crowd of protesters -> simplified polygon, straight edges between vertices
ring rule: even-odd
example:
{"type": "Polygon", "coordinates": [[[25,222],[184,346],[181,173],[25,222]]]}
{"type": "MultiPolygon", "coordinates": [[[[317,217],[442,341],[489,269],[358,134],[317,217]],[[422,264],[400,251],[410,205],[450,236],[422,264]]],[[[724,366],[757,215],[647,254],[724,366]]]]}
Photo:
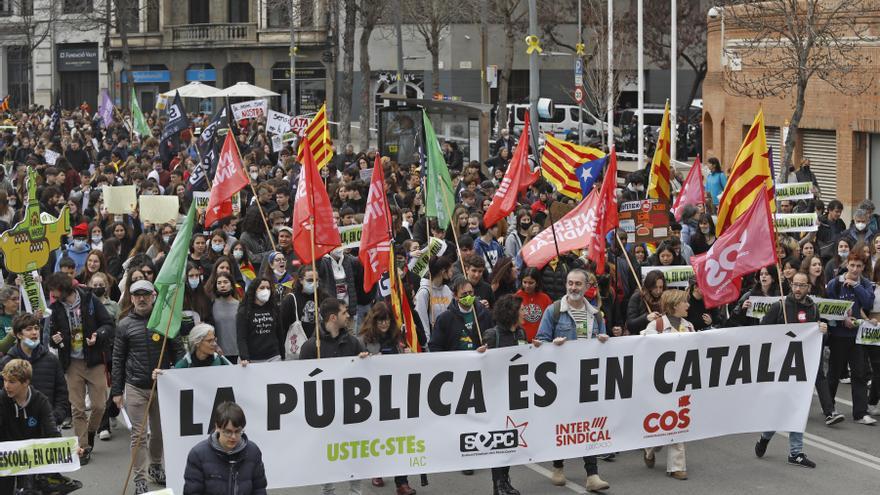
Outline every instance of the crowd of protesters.
{"type": "MultiPolygon", "coordinates": [[[[54,216],[69,207],[72,230],[39,273],[51,315],[23,313],[16,274],[4,272],[5,288],[0,290],[0,350],[6,355],[1,364],[26,360],[34,371],[27,377],[34,396],[46,398],[46,415],[61,428],[73,428],[82,448],[80,465],[101,459],[98,441],[111,439],[121,406],[132,420],[136,493],[147,493],[150,482],[165,484],[157,400],[150,403],[149,439],[144,431],[150,390],[160,369],[231,365],[316,357],[315,334],[321,332],[321,357],[397,354],[411,350],[390,307],[376,292],[363,290],[364,269],[354,249],[336,249],[314,264],[301,265],[292,247],[291,223],[299,166],[290,145],[275,151],[262,121],[238,121],[236,140],[253,187],[241,190],[238,212],[207,228],[198,224],[190,243],[181,331],[158,364],[161,343],[145,329],[155,298],[154,280],[193,199],[189,178],[200,159],[195,142],[211,115],[191,114],[191,127],[180,134],[178,151],[163,160],[159,150],[164,118],[148,115],[152,136],[140,139],[121,121],[104,125],[84,107],[55,116],[49,109],[9,113],[0,145],[0,233],[21,222],[28,198],[25,181],[29,168],[38,173],[37,198],[41,211],[54,216]],[[176,195],[179,199],[179,222],[159,225],[140,220],[137,210],[121,215],[106,211],[101,186],[134,185],[139,195],[176,195]]],[[[418,163],[402,165],[381,156],[392,220],[397,265],[415,317],[420,350],[433,352],[474,350],[542,342],[560,345],[569,340],[623,338],[651,333],[695,332],[760,323],[747,315],[750,296],[786,296],[764,321],[772,322],[791,305],[811,308],[810,295],[855,301],[846,320],[828,323],[825,344],[830,350],[827,379],[821,368],[816,384],[828,426],[844,421],[834,404],[839,382],[852,383],[853,420],[869,426],[880,411],[880,348],[855,344],[857,320],[880,318],[880,217],[869,199],[857,206],[848,225],[842,218],[842,202],[822,196],[808,163],[792,171],[793,179],[815,182],[815,199],[779,202],[781,212],[818,212],[819,229],[808,235],[780,234],[777,248],[783,272],[772,265],[745,279],[741,300],[726,307],[707,309],[694,281],[684,290],[668,288],[662,273],[646,267],[690,264],[690,257],[707,251],[716,240],[713,213],[726,180],[721,163],[711,158],[705,206],[686,206],[680,221],[671,220],[670,237],[654,247],[627,242],[626,234],[608,245],[607,267],[601,271],[580,251],[561,255],[540,269],[523,265],[520,248],[549,224],[553,203],[574,203],[541,179],[524,193],[514,214],[489,228],[482,220],[508,165],[516,139],[506,132],[494,148],[500,151],[485,163],[464,160],[454,142],[443,145],[456,197],[448,229],[425,217],[423,172],[418,163]],[[424,253],[431,237],[448,244],[443,255],[431,258],[424,277],[410,271],[410,260],[424,253]]],[[[369,187],[364,170],[373,167],[376,149],[357,152],[351,144],[338,144],[331,162],[321,170],[339,227],[362,223],[369,187]]],[[[225,405],[212,437],[192,451],[189,462],[219,462],[210,457],[214,449],[229,458],[254,451],[243,436],[244,412],[225,405]]],[[[648,173],[639,169],[627,175],[618,192],[619,201],[644,199],[648,173]]],[[[687,480],[684,443],[668,446],[667,472],[673,479],[687,480]]],[[[210,472],[188,467],[185,493],[213,493],[210,472]]],[[[599,477],[597,457],[584,457],[587,490],[604,490],[611,485],[599,477]]],[[[507,467],[492,469],[494,494],[516,495],[507,467]]],[[[253,477],[242,493],[266,493],[262,463],[248,466],[253,477]]],[[[813,467],[792,435],[790,464],[813,467]]],[[[393,478],[398,495],[415,494],[405,475],[393,478]]],[[[553,464],[552,483],[566,484],[562,460],[553,464]]],[[[74,487],[75,481],[57,477],[39,481],[74,487]]],[[[761,457],[772,433],[767,432],[755,447],[761,457]]],[[[646,466],[653,467],[655,448],[642,453],[646,466]]],[[[19,440],[12,430],[3,429],[0,440],[19,440]]],[[[3,376],[24,380],[19,367],[3,376]]],[[[359,482],[352,481],[350,493],[360,493],[359,482]]],[[[374,487],[385,486],[383,478],[373,478],[374,487]]],[[[335,493],[334,485],[325,485],[322,493],[335,493]]]]}

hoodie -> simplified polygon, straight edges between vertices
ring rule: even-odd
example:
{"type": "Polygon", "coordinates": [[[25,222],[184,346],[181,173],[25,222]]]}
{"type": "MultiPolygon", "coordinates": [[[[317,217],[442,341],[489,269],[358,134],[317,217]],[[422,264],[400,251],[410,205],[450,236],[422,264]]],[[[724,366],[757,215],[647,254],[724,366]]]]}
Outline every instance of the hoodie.
{"type": "MultiPolygon", "coordinates": [[[[10,349],[9,354],[0,361],[0,370],[12,359],[24,359],[31,363],[32,371],[31,386],[46,396],[53,410],[55,421],[60,423],[67,416],[69,408],[67,384],[63,370],[59,360],[55,355],[47,351],[44,345],[40,344],[34,348],[29,356],[17,345],[10,349]]],[[[0,378],[0,384],[2,384],[2,378],[0,378]]]]}
{"type": "Polygon", "coordinates": [[[0,391],[0,441],[15,441],[38,438],[60,437],[61,435],[54,420],[52,408],[46,396],[29,385],[28,390],[28,398],[24,406],[19,406],[15,400],[8,396],[5,390],[0,391]]]}
{"type": "Polygon", "coordinates": [[[59,248],[56,252],[55,272],[60,271],[60,261],[65,255],[73,260],[76,264],[75,272],[80,273],[84,267],[91,248],[89,242],[86,240],[80,248],[76,248],[73,242],[69,242],[64,249],[59,248]]]}

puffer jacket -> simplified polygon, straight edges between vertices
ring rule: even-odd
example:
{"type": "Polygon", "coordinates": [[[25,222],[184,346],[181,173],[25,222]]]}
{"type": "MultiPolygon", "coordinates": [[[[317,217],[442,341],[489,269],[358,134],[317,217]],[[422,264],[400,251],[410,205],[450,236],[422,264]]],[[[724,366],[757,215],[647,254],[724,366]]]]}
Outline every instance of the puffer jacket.
{"type": "Polygon", "coordinates": [[[480,332],[485,332],[494,326],[493,320],[490,313],[479,303],[475,303],[476,314],[478,326],[474,325],[465,335],[465,319],[457,300],[453,300],[445,312],[439,315],[432,330],[429,345],[430,352],[451,351],[458,350],[465,336],[469,339],[471,344],[474,349],[480,346],[484,339],[480,337],[480,332]]]}
{"type": "MultiPolygon", "coordinates": [[[[111,396],[123,395],[125,383],[127,383],[142,389],[149,389],[152,385],[152,370],[156,368],[162,346],[162,337],[149,331],[146,327],[149,316],[142,316],[132,312],[120,321],[117,328],[113,351],[111,396]]],[[[157,368],[170,369],[184,354],[184,350],[178,337],[169,340],[163,359],[157,368]]]]}
{"type": "MultiPolygon", "coordinates": [[[[40,344],[32,352],[30,356],[26,355],[19,345],[14,346],[0,362],[0,370],[12,359],[23,359],[30,362],[32,367],[32,373],[31,386],[45,395],[51,405],[56,423],[60,424],[68,414],[69,402],[67,385],[62,367],[57,357],[48,351],[44,345],[40,344]]],[[[0,376],[0,385],[3,381],[0,376]]]]}
{"type": "MultiPolygon", "coordinates": [[[[76,288],[80,298],[80,307],[83,330],[83,348],[84,358],[88,367],[92,367],[107,363],[109,356],[105,354],[113,340],[113,334],[114,328],[113,321],[103,304],[95,298],[91,292],[80,288],[76,288]],[[95,345],[89,346],[86,342],[93,334],[97,334],[97,339],[95,345]]],[[[58,357],[65,371],[70,364],[70,357],[72,345],[69,318],[64,305],[59,299],[49,306],[52,312],[47,324],[47,329],[50,345],[58,350],[58,357]],[[62,343],[56,345],[50,337],[59,331],[62,335],[62,343]]]]}
{"type": "MultiPolygon", "coordinates": [[[[358,299],[357,288],[358,282],[357,277],[357,273],[363,271],[357,267],[359,261],[351,255],[344,255],[342,261],[342,265],[346,276],[345,281],[348,298],[347,308],[350,315],[357,315],[357,310],[358,299]]],[[[316,262],[319,279],[319,288],[332,295],[336,295],[336,282],[333,271],[332,262],[329,258],[329,255],[321,258],[316,262]]],[[[362,284],[362,274],[360,283],[362,284]]]]}
{"type": "Polygon", "coordinates": [[[243,434],[238,446],[229,453],[219,444],[218,433],[214,432],[206,439],[197,444],[189,452],[185,469],[183,495],[266,495],[267,480],[261,452],[258,446],[248,440],[247,436],[243,434]]]}

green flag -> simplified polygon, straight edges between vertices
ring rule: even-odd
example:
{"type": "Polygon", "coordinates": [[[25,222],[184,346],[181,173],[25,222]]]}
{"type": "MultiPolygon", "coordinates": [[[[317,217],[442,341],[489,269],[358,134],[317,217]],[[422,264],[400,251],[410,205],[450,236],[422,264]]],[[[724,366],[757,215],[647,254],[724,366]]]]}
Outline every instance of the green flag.
{"type": "Polygon", "coordinates": [[[131,108],[131,115],[135,132],[142,137],[150,137],[152,134],[144,116],[140,108],[134,88],[131,88],[131,96],[130,100],[131,108]]]}
{"type": "Polygon", "coordinates": [[[195,220],[195,200],[190,207],[185,221],[180,231],[175,238],[173,243],[157,276],[154,285],[157,292],[157,297],[147,327],[152,331],[160,335],[165,335],[167,330],[167,338],[174,338],[178,335],[180,328],[186,278],[186,266],[195,220]]]}
{"type": "Polygon", "coordinates": [[[448,168],[431,123],[423,109],[423,121],[425,130],[427,171],[426,176],[426,196],[427,217],[436,218],[440,229],[446,229],[449,225],[451,213],[455,205],[452,183],[449,175],[448,168]]]}

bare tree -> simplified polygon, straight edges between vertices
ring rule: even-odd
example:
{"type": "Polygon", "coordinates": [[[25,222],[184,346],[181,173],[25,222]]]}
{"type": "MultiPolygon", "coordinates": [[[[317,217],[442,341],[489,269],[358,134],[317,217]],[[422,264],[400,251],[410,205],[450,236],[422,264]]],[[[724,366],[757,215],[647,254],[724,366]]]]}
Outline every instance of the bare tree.
{"type": "Polygon", "coordinates": [[[358,9],[360,19],[361,31],[359,41],[359,70],[362,76],[361,93],[361,111],[359,119],[360,131],[360,139],[359,143],[360,149],[365,150],[369,147],[370,135],[370,128],[373,106],[371,87],[371,70],[369,50],[369,44],[372,34],[384,11],[387,0],[361,0],[358,9]]]}
{"type": "Polygon", "coordinates": [[[738,42],[729,48],[722,43],[722,49],[730,62],[724,66],[725,91],[738,95],[760,98],[785,97],[794,92],[793,112],[789,120],[788,133],[784,145],[783,163],[779,170],[778,180],[784,182],[791,166],[797,130],[805,108],[805,97],[809,82],[815,76],[843,94],[860,95],[873,84],[873,76],[867,67],[868,58],[859,46],[869,39],[869,27],[863,19],[864,13],[876,10],[876,0],[854,0],[840,1],[818,0],[768,0],[758,3],[730,4],[724,7],[724,18],[729,31],[735,30],[738,42]]]}
{"type": "Polygon", "coordinates": [[[60,12],[60,0],[48,0],[44,2],[35,2],[31,0],[12,0],[9,6],[13,15],[12,19],[4,23],[2,31],[8,36],[22,41],[27,60],[28,98],[27,107],[35,101],[34,95],[35,87],[33,64],[33,53],[48,37],[51,33],[53,25],[57,23],[60,12]]]}
{"type": "MultiPolygon", "coordinates": [[[[678,5],[677,20],[677,53],[679,60],[683,60],[693,71],[695,75],[688,98],[681,106],[687,113],[702,84],[707,72],[707,52],[706,48],[707,14],[708,8],[699,2],[679,1],[678,5]]],[[[671,10],[669,1],[653,3],[651,15],[645,17],[644,29],[645,53],[648,58],[662,68],[670,69],[670,34],[671,10]]]]}
{"type": "MultiPolygon", "coordinates": [[[[351,142],[351,124],[354,66],[354,49],[355,31],[357,19],[357,0],[341,0],[341,7],[343,14],[342,51],[342,73],[339,85],[338,98],[339,140],[342,147],[351,142]]],[[[365,77],[364,84],[369,84],[369,73],[365,77]]]]}
{"type": "Polygon", "coordinates": [[[404,18],[408,20],[410,29],[424,40],[426,49],[431,56],[432,78],[432,93],[436,94],[440,92],[439,66],[440,62],[440,41],[446,30],[455,22],[463,20],[463,13],[467,11],[472,2],[465,0],[403,0],[402,5],[404,18]]]}
{"type": "Polygon", "coordinates": [[[493,0],[490,11],[491,20],[501,24],[504,32],[504,54],[503,63],[500,71],[498,85],[498,102],[496,118],[499,130],[507,122],[509,91],[509,86],[513,65],[516,46],[523,46],[523,34],[525,30],[528,11],[523,0],[493,0]]]}

